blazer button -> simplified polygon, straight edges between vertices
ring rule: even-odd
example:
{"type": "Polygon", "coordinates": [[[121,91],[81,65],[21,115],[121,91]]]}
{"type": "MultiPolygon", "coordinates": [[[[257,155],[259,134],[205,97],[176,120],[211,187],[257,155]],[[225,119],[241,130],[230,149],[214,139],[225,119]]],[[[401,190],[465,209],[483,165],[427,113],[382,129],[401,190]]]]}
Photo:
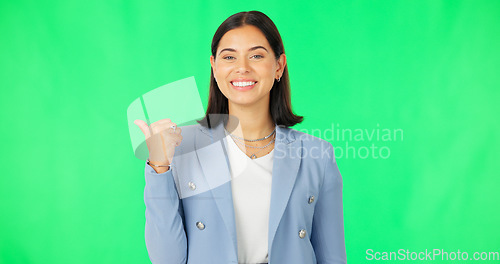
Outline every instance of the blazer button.
{"type": "Polygon", "coordinates": [[[310,204],[314,202],[315,197],[313,195],[309,197],[308,203],[310,204]]]}
{"type": "Polygon", "coordinates": [[[196,222],[196,224],[197,228],[201,230],[205,229],[205,225],[201,222],[200,221],[196,222]]]}
{"type": "Polygon", "coordinates": [[[303,229],[302,228],[299,232],[299,236],[301,239],[305,237],[306,233],[307,232],[303,229]]]}
{"type": "Polygon", "coordinates": [[[192,182],[189,182],[188,185],[191,190],[195,190],[196,189],[196,185],[192,182]]]}

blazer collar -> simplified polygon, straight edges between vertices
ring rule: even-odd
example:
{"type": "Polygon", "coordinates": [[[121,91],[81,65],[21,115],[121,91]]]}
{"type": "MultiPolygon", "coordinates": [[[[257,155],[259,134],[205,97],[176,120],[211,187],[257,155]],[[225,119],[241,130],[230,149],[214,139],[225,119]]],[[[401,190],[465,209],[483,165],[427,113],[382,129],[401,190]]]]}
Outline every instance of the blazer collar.
{"type": "MultiPolygon", "coordinates": [[[[229,167],[229,161],[227,155],[224,141],[225,135],[223,121],[210,129],[202,125],[196,136],[195,148],[198,158],[213,196],[228,232],[233,241],[234,248],[237,258],[237,242],[234,211],[231,184],[230,185],[231,177],[229,167]]],[[[286,207],[296,179],[301,160],[302,142],[299,137],[297,141],[292,129],[276,125],[276,139],[274,149],[272,176],[271,196],[269,216],[268,243],[268,259],[270,259],[272,252],[271,250],[276,232],[286,207]]]]}
{"type": "MultiPolygon", "coordinates": [[[[223,122],[220,122],[212,128],[205,127],[200,125],[199,129],[202,132],[209,137],[210,137],[212,142],[214,142],[218,141],[222,139],[226,136],[224,132],[224,126],[223,122]]],[[[280,141],[286,144],[288,144],[294,141],[295,141],[295,137],[290,128],[282,127],[284,126],[275,125],[276,133],[276,141],[280,141]]]]}

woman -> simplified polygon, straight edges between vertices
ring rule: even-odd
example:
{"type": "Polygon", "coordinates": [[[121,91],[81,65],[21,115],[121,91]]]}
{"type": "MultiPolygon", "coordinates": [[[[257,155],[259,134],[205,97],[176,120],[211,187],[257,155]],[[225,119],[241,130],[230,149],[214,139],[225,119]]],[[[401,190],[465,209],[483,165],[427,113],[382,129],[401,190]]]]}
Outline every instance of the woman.
{"type": "Polygon", "coordinates": [[[303,117],[292,114],[288,74],[283,44],[276,26],[265,14],[255,11],[234,14],[224,21],[215,33],[212,43],[210,96],[206,115],[198,124],[179,128],[169,119],[160,120],[148,126],[144,121],[136,120],[137,124],[145,134],[150,156],[145,169],[146,244],[152,263],[301,263],[346,263],[342,206],[342,180],[334,158],[332,145],[325,141],[290,128],[301,121],[303,117]]]}

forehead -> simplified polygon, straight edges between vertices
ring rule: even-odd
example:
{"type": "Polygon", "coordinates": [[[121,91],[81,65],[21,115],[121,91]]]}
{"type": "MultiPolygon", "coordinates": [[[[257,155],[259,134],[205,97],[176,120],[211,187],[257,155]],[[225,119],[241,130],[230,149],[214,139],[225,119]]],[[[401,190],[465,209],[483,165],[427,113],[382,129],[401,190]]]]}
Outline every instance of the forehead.
{"type": "Polygon", "coordinates": [[[270,46],[264,34],[257,27],[250,25],[245,25],[245,26],[230,30],[224,34],[219,43],[218,51],[225,48],[232,48],[238,50],[242,49],[246,51],[249,48],[256,46],[262,46],[268,48],[270,51],[270,46]]]}

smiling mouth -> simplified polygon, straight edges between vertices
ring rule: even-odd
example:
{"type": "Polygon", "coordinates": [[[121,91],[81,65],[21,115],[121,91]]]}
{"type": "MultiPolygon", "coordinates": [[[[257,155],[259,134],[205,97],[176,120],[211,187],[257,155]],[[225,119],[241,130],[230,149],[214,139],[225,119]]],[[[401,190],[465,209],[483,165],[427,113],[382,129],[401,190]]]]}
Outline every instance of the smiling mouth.
{"type": "Polygon", "coordinates": [[[249,81],[244,81],[240,82],[239,80],[238,82],[234,81],[236,82],[231,82],[231,83],[233,87],[234,88],[238,90],[248,90],[254,87],[257,82],[249,81]]]}

